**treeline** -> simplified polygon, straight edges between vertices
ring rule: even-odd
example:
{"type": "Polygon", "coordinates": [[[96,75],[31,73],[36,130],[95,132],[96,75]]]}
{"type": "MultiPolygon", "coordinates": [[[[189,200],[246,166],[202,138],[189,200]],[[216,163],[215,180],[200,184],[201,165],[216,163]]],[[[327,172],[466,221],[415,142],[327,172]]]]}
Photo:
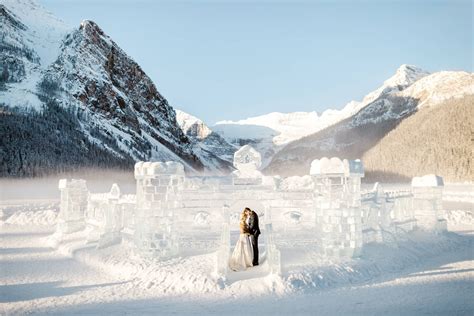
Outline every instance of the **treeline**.
{"type": "Polygon", "coordinates": [[[124,152],[121,157],[90,141],[83,132],[74,110],[67,110],[50,99],[40,111],[11,108],[0,104],[0,177],[33,177],[78,170],[84,168],[116,168],[123,169],[132,167],[134,162],[132,158],[124,152]]]}
{"type": "Polygon", "coordinates": [[[392,180],[393,175],[409,178],[416,176],[433,173],[443,176],[446,181],[474,181],[474,95],[470,95],[457,99],[449,99],[442,104],[431,107],[425,107],[403,121],[383,138],[373,147],[364,154],[362,158],[366,169],[367,178],[375,180],[392,180]]]}

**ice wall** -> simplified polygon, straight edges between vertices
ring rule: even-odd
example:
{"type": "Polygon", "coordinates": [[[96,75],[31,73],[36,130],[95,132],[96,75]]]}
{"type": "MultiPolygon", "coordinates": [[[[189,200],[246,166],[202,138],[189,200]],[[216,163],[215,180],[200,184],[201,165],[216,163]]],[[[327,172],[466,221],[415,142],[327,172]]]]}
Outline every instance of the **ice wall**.
{"type": "Polygon", "coordinates": [[[124,222],[125,216],[130,216],[130,219],[133,219],[133,213],[131,217],[128,213],[124,213],[125,210],[129,211],[134,209],[134,205],[121,196],[119,185],[113,184],[109,193],[95,194],[90,194],[85,215],[85,220],[88,233],[87,238],[88,242],[97,242],[99,248],[105,247],[117,243],[121,242],[122,236],[122,231],[126,226],[124,222]]]}

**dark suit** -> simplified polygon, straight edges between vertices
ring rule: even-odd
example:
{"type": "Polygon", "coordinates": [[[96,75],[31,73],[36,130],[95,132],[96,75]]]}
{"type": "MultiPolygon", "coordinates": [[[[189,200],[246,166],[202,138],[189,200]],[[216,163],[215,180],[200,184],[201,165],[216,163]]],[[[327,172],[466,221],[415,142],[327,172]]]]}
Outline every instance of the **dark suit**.
{"type": "Polygon", "coordinates": [[[258,215],[253,211],[252,211],[249,218],[249,231],[250,231],[253,250],[254,255],[253,258],[253,265],[255,266],[259,264],[259,260],[258,241],[258,237],[261,233],[259,227],[259,222],[258,215]]]}

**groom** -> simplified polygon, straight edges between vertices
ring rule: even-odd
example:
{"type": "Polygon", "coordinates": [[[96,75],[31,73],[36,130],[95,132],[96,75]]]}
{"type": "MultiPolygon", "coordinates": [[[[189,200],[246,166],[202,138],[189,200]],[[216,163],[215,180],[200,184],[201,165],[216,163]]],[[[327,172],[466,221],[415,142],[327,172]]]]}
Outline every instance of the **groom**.
{"type": "Polygon", "coordinates": [[[254,257],[253,255],[253,266],[255,266],[259,265],[259,261],[258,242],[258,237],[261,233],[259,227],[259,221],[258,216],[254,211],[249,209],[249,208],[244,209],[249,212],[249,228],[251,236],[251,239],[254,257]]]}

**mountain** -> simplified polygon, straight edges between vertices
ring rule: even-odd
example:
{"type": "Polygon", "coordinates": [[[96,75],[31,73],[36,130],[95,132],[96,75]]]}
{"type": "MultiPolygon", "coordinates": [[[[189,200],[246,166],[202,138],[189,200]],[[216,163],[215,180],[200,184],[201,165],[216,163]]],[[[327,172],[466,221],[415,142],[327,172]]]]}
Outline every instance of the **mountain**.
{"type": "Polygon", "coordinates": [[[263,160],[262,166],[266,167],[278,152],[284,148],[288,143],[295,141],[309,135],[313,134],[352,116],[372,102],[377,99],[384,96],[404,89],[419,79],[429,74],[429,73],[417,67],[410,65],[401,65],[394,75],[383,83],[379,88],[365,96],[361,102],[356,101],[352,101],[347,104],[340,110],[327,109],[319,115],[317,112],[304,112],[282,113],[275,112],[268,114],[237,121],[226,120],[217,122],[212,129],[223,136],[230,143],[241,146],[246,144],[250,144],[254,147],[262,154],[263,160]]]}
{"type": "Polygon", "coordinates": [[[445,180],[454,182],[470,180],[474,180],[474,94],[466,95],[460,97],[444,100],[435,106],[424,105],[415,113],[402,121],[396,128],[392,130],[373,147],[363,154],[362,159],[366,168],[374,178],[382,180],[393,180],[395,174],[400,179],[427,174],[441,174],[445,180]]]}
{"type": "Polygon", "coordinates": [[[28,107],[40,109],[43,103],[36,95],[36,88],[41,76],[42,71],[53,62],[59,53],[59,49],[62,39],[70,29],[61,21],[32,1],[24,0],[0,0],[0,7],[0,53],[0,102],[13,107],[28,107]]]}
{"type": "Polygon", "coordinates": [[[277,152],[288,143],[318,131],[351,115],[360,104],[356,102],[350,102],[343,110],[326,110],[320,115],[316,112],[297,112],[287,113],[273,112],[268,114],[237,121],[226,120],[217,122],[212,128],[229,142],[237,146],[249,144],[262,154],[263,161],[261,165],[266,166],[277,152]]]}
{"type": "Polygon", "coordinates": [[[189,139],[193,145],[193,151],[204,161],[209,165],[212,164],[212,170],[221,174],[227,174],[234,170],[233,167],[233,158],[234,152],[239,148],[230,144],[217,133],[213,131],[201,120],[185,112],[176,109],[176,115],[178,124],[189,139]]]}
{"type": "Polygon", "coordinates": [[[194,152],[195,145],[184,133],[178,124],[174,110],[139,65],[130,57],[93,21],[83,21],[77,28],[70,28],[32,0],[2,0],[0,6],[1,29],[0,56],[0,117],[2,121],[2,140],[0,144],[0,174],[6,176],[32,176],[82,167],[131,167],[136,160],[172,160],[182,162],[187,170],[194,172],[220,170],[221,166],[214,161],[206,161],[207,156],[202,154],[203,149],[199,148],[199,153],[194,152]]]}
{"type": "MultiPolygon", "coordinates": [[[[412,66],[402,65],[395,76],[385,82],[383,86],[364,98],[364,104],[356,114],[341,121],[325,129],[296,141],[290,143],[277,153],[264,171],[271,174],[293,175],[298,174],[307,174],[312,160],[326,156],[338,156],[342,158],[356,159],[364,157],[364,154],[383,140],[389,132],[397,128],[400,123],[423,108],[436,106],[444,103],[451,98],[461,98],[474,94],[474,83],[473,74],[464,72],[440,72],[429,75],[412,66]]],[[[368,179],[389,178],[399,179],[407,176],[400,173],[395,169],[385,170],[381,173],[379,169],[371,169],[370,164],[366,168],[368,179]]],[[[422,144],[415,143],[411,145],[416,148],[422,144]]],[[[382,160],[377,166],[386,163],[382,160]]],[[[472,118],[464,117],[465,121],[472,118]]],[[[440,169],[441,175],[444,170],[440,169]]]]}
{"type": "Polygon", "coordinates": [[[265,126],[245,124],[221,124],[219,123],[212,127],[212,129],[229,143],[236,147],[240,147],[246,145],[250,145],[260,153],[262,157],[262,165],[266,165],[270,161],[274,154],[277,146],[273,143],[273,138],[278,135],[278,132],[265,126]]]}
{"type": "Polygon", "coordinates": [[[203,165],[193,153],[189,141],[178,125],[174,110],[157,90],[153,82],[135,62],[93,22],[85,20],[81,23],[80,27],[67,35],[62,43],[60,53],[55,62],[48,67],[40,84],[43,93],[54,98],[64,106],[75,106],[78,115],[84,123],[84,132],[90,135],[91,140],[104,146],[109,142],[116,141],[116,146],[109,148],[121,155],[120,150],[135,160],[179,160],[192,169],[202,169],[203,165]]]}

